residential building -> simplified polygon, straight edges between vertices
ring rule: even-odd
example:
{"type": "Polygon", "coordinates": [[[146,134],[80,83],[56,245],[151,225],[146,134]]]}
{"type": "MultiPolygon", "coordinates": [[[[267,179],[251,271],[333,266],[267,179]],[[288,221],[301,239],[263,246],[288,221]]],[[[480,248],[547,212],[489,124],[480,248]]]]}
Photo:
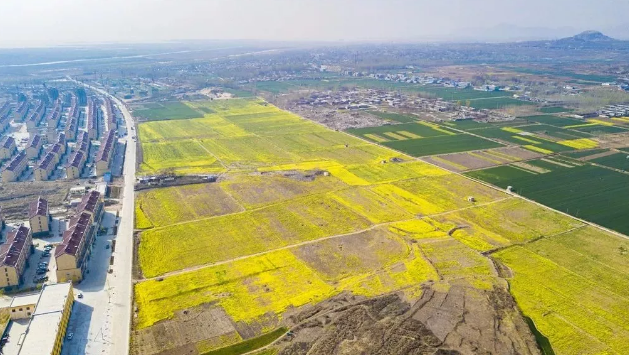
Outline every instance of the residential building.
{"type": "Polygon", "coordinates": [[[104,112],[105,122],[107,127],[106,129],[110,131],[118,129],[117,128],[117,119],[115,113],[114,106],[112,101],[110,98],[106,97],[104,100],[104,112]]]}
{"type": "Polygon", "coordinates": [[[3,209],[2,211],[2,206],[0,206],[0,233],[4,228],[6,223],[4,218],[3,209]]]}
{"type": "Polygon", "coordinates": [[[52,153],[55,157],[54,159],[55,165],[59,163],[60,159],[63,154],[64,148],[64,146],[58,143],[55,144],[49,148],[48,152],[52,153]]]}
{"type": "Polygon", "coordinates": [[[88,103],[87,112],[87,131],[90,139],[98,139],[98,119],[99,113],[95,100],[90,99],[88,103]]]}
{"type": "Polygon", "coordinates": [[[16,143],[14,138],[10,136],[4,136],[0,142],[0,161],[8,159],[10,159],[17,150],[17,148],[16,143]]]}
{"type": "Polygon", "coordinates": [[[44,103],[40,102],[36,108],[27,116],[26,123],[27,131],[31,132],[35,131],[40,124],[46,112],[46,107],[44,103]]]}
{"type": "Polygon", "coordinates": [[[62,132],[58,134],[56,143],[60,145],[61,145],[61,155],[65,154],[66,150],[67,143],[66,140],[66,134],[63,132],[62,132]]]}
{"type": "Polygon", "coordinates": [[[41,136],[37,134],[34,134],[30,139],[27,145],[26,150],[26,154],[28,158],[29,159],[38,158],[42,149],[43,144],[43,140],[41,136]]]}
{"type": "Polygon", "coordinates": [[[50,176],[55,169],[56,163],[58,160],[58,156],[51,152],[47,152],[35,167],[34,170],[34,179],[37,181],[44,181],[48,180],[50,176]]]}
{"type": "Polygon", "coordinates": [[[89,138],[89,134],[85,131],[79,131],[76,137],[76,141],[75,150],[79,150],[84,152],[87,157],[87,153],[88,154],[91,147],[91,139],[89,138]]]}
{"type": "Polygon", "coordinates": [[[26,319],[31,317],[35,310],[35,308],[40,296],[40,292],[35,292],[37,293],[24,294],[14,297],[8,307],[10,318],[12,320],[26,319]]]}
{"type": "Polygon", "coordinates": [[[17,355],[60,355],[74,301],[74,296],[72,284],[68,282],[48,285],[44,285],[40,293],[23,295],[14,297],[9,307],[12,319],[26,319],[30,318],[23,337],[12,341],[18,342],[18,350],[17,355]]]}
{"type": "Polygon", "coordinates": [[[65,134],[65,138],[69,141],[74,141],[76,138],[77,133],[78,129],[78,119],[75,117],[71,117],[67,120],[64,132],[65,134]]]}
{"type": "Polygon", "coordinates": [[[57,268],[56,272],[58,281],[72,281],[76,282],[82,280],[91,251],[91,247],[94,241],[104,210],[103,195],[97,191],[93,190],[83,196],[81,202],[77,207],[77,214],[70,218],[68,229],[64,232],[62,242],[55,248],[55,256],[57,268]]]}
{"type": "Polygon", "coordinates": [[[82,280],[85,271],[87,267],[87,261],[91,252],[91,246],[94,240],[97,228],[93,223],[92,215],[86,212],[84,212],[71,218],[69,224],[69,228],[64,232],[62,241],[55,249],[55,257],[57,268],[56,272],[57,280],[62,282],[69,281],[77,282],[82,280]]]}
{"type": "MultiPolygon", "coordinates": [[[[8,129],[10,125],[11,117],[11,116],[8,110],[4,111],[2,110],[4,109],[0,109],[0,133],[2,133],[8,129]]],[[[8,103],[4,105],[6,106],[8,103]]]]}
{"type": "Polygon", "coordinates": [[[16,122],[24,122],[28,113],[29,109],[29,105],[27,101],[22,101],[24,102],[19,103],[13,114],[15,116],[13,117],[16,122]]]}
{"type": "Polygon", "coordinates": [[[62,106],[61,104],[58,100],[50,111],[46,116],[46,120],[48,129],[53,129],[53,130],[58,126],[61,116],[61,112],[62,106]]]}
{"type": "Polygon", "coordinates": [[[83,169],[85,162],[86,156],[84,152],[80,150],[76,150],[70,157],[69,161],[65,168],[66,172],[66,179],[75,179],[80,178],[81,173],[83,169]]]}
{"type": "Polygon", "coordinates": [[[77,213],[87,213],[91,215],[95,223],[100,223],[101,218],[104,211],[104,195],[94,189],[83,196],[80,202],[77,207],[77,213]]]}
{"type": "Polygon", "coordinates": [[[29,224],[32,231],[33,235],[38,236],[44,236],[49,234],[50,232],[51,217],[49,211],[48,205],[48,201],[42,198],[43,197],[38,197],[37,200],[33,201],[29,204],[29,212],[28,216],[29,220],[29,224]]]}
{"type": "Polygon", "coordinates": [[[2,182],[12,182],[17,181],[21,174],[26,170],[27,166],[27,159],[25,151],[21,151],[16,155],[15,155],[9,163],[3,168],[2,173],[2,182]]]}
{"type": "Polygon", "coordinates": [[[96,174],[97,176],[101,176],[108,171],[110,166],[111,158],[115,149],[116,136],[116,132],[110,129],[105,135],[102,141],[98,152],[95,160],[96,174]]]}
{"type": "Polygon", "coordinates": [[[0,287],[5,288],[19,286],[22,282],[22,276],[26,266],[28,257],[31,253],[32,247],[32,232],[30,228],[22,225],[20,227],[8,233],[7,240],[0,246],[0,287]],[[2,271],[6,275],[1,275],[2,271]]]}

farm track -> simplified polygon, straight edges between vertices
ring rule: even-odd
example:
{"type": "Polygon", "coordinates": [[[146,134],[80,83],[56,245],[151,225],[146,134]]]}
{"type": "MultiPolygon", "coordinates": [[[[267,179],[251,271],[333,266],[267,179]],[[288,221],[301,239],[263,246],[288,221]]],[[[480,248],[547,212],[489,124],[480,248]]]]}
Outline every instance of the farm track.
{"type": "MultiPolygon", "coordinates": [[[[225,260],[214,263],[201,265],[171,272],[149,278],[135,279],[136,282],[161,279],[207,268],[227,264],[233,262],[261,256],[279,251],[292,249],[307,245],[314,244],[324,241],[358,234],[370,231],[380,227],[400,222],[416,220],[416,218],[406,220],[381,223],[375,224],[367,228],[349,233],[339,234],[293,244],[278,248],[225,260]]],[[[436,217],[471,209],[485,206],[501,202],[512,198],[511,196],[484,203],[461,208],[449,211],[424,216],[419,219],[436,217]]]]}

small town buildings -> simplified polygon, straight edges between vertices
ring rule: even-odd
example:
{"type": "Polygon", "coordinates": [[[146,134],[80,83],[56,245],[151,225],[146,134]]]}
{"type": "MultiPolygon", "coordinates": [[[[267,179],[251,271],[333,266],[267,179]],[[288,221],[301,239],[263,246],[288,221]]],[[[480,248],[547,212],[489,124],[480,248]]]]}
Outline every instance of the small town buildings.
{"type": "Polygon", "coordinates": [[[1,205],[0,207],[0,233],[3,230],[6,224],[6,223],[3,212],[2,207],[1,205]]]}
{"type": "Polygon", "coordinates": [[[2,173],[2,182],[13,182],[18,180],[22,173],[26,170],[27,166],[27,157],[25,151],[21,151],[16,155],[15,155],[11,161],[3,168],[2,173]]]}
{"type": "Polygon", "coordinates": [[[96,157],[95,164],[96,175],[101,176],[108,171],[111,163],[111,159],[115,148],[116,136],[116,132],[110,129],[105,135],[102,141],[96,157]]]}
{"type": "Polygon", "coordinates": [[[32,247],[32,233],[29,227],[22,225],[16,229],[8,233],[7,239],[0,247],[0,287],[5,288],[19,286],[23,280],[22,276],[26,266],[28,257],[31,253],[32,247]]]}
{"type": "Polygon", "coordinates": [[[38,236],[46,236],[50,234],[51,217],[49,211],[48,205],[48,201],[42,198],[43,197],[39,197],[34,201],[29,204],[29,212],[28,216],[29,220],[29,225],[32,231],[33,235],[38,236]]]}
{"type": "Polygon", "coordinates": [[[43,140],[41,136],[37,134],[34,134],[30,139],[27,145],[26,150],[26,154],[28,159],[38,158],[42,149],[43,144],[43,140]]]}
{"type": "Polygon", "coordinates": [[[104,100],[104,114],[106,126],[108,131],[116,130],[118,125],[117,124],[117,119],[115,113],[114,106],[112,101],[110,98],[106,97],[104,100]]]}
{"type": "Polygon", "coordinates": [[[73,287],[70,282],[44,285],[41,292],[22,295],[13,298],[8,308],[11,320],[28,319],[28,323],[22,337],[11,341],[16,342],[17,355],[60,355],[74,301],[73,287]]]}
{"type": "Polygon", "coordinates": [[[17,148],[16,143],[14,138],[10,136],[4,136],[0,141],[0,161],[10,159],[17,150],[17,148]]]}
{"type": "Polygon", "coordinates": [[[66,174],[66,179],[75,179],[80,178],[80,176],[84,166],[86,158],[86,154],[80,150],[76,150],[71,156],[65,168],[66,174]]]}

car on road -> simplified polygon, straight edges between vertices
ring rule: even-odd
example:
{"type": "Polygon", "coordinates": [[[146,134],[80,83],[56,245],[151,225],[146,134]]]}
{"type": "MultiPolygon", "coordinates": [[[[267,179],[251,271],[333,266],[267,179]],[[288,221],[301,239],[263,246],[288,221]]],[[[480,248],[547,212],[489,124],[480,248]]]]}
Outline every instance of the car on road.
{"type": "Polygon", "coordinates": [[[79,293],[77,297],[80,299],[84,298],[83,297],[83,294],[81,293],[79,293]]]}
{"type": "Polygon", "coordinates": [[[73,332],[69,332],[66,337],[68,341],[69,340],[72,340],[73,336],[73,332]]]}

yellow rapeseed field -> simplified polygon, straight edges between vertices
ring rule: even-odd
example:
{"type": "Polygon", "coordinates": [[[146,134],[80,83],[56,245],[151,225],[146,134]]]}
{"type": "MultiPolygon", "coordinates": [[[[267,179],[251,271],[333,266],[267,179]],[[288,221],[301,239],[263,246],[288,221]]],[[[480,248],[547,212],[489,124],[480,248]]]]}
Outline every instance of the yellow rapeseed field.
{"type": "MultiPolygon", "coordinates": [[[[156,189],[137,193],[135,226],[143,230],[137,258],[144,277],[164,277],[139,282],[133,287],[139,314],[133,326],[138,330],[175,316],[175,312],[204,304],[221,307],[234,322],[256,323],[263,319],[281,322],[283,312],[290,308],[319,302],[345,291],[370,297],[398,290],[411,299],[419,297],[425,281],[444,290],[454,284],[486,290],[507,282],[497,274],[492,258],[509,268],[511,291],[523,312],[551,342],[557,354],[629,353],[629,320],[629,262],[619,251],[623,241],[569,218],[429,164],[305,120],[256,98],[188,103],[208,113],[201,119],[148,122],[138,126],[143,152],[142,172],[221,173],[218,183],[156,189]]],[[[558,142],[577,149],[594,148],[597,143],[587,138],[558,142]]],[[[552,151],[527,144],[527,149],[548,155],[552,151]]],[[[414,138],[408,132],[398,131],[392,139],[414,138]]],[[[516,158],[494,152],[495,161],[516,158]]],[[[438,125],[418,123],[440,130],[438,125]]]]}

